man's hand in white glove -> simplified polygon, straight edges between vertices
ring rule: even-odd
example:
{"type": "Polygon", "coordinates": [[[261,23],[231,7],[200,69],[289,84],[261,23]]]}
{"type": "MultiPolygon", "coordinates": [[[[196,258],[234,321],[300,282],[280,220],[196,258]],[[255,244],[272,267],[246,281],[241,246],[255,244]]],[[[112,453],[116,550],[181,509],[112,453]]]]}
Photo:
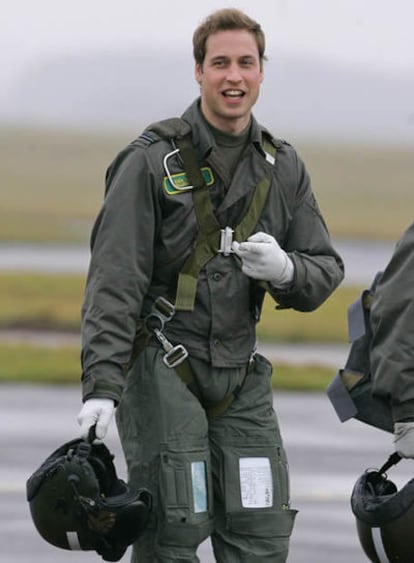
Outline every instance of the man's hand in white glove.
{"type": "Polygon", "coordinates": [[[233,251],[242,260],[242,271],[248,276],[258,280],[267,281],[276,286],[283,287],[292,282],[294,274],[294,266],[292,260],[280,246],[273,236],[260,232],[249,237],[246,242],[239,243],[233,240],[232,247],[233,251]]]}
{"type": "Polygon", "coordinates": [[[81,436],[86,440],[88,437],[89,429],[96,424],[96,428],[95,432],[97,440],[103,440],[106,434],[115,409],[115,405],[113,399],[99,398],[92,398],[85,401],[81,410],[78,415],[78,422],[81,427],[81,436]]]}
{"type": "Polygon", "coordinates": [[[414,458],[414,421],[412,422],[396,422],[394,425],[394,438],[395,450],[401,457],[406,458],[414,458]]]}

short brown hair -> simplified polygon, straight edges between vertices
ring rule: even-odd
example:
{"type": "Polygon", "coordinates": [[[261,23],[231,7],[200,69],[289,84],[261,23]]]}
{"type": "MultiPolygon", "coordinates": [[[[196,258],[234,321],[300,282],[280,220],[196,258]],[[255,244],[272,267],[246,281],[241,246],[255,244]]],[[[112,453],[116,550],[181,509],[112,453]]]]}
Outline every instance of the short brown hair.
{"type": "Polygon", "coordinates": [[[253,34],[255,38],[259,53],[260,62],[266,59],[264,52],[265,50],[265,37],[261,25],[239,10],[238,9],[223,9],[216,11],[211,14],[198,26],[193,35],[193,54],[196,63],[202,65],[206,54],[206,43],[209,36],[220,31],[233,30],[245,30],[253,34]]]}

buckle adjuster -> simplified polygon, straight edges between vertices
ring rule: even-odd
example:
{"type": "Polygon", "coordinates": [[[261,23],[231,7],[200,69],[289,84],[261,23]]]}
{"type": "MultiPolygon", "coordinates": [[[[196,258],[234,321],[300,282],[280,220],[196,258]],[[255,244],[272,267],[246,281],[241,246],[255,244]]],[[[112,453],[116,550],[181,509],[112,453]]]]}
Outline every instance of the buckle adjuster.
{"type": "Polygon", "coordinates": [[[232,246],[234,230],[231,227],[227,226],[225,228],[220,230],[220,247],[218,253],[223,254],[223,256],[228,256],[233,253],[232,246]]]}

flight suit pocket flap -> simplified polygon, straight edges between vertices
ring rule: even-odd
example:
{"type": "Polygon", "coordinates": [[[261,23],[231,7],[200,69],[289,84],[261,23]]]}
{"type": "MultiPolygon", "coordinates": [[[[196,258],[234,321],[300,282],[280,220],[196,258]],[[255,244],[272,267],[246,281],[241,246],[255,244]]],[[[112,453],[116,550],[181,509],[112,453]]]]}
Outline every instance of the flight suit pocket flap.
{"type": "Polygon", "coordinates": [[[289,537],[292,531],[297,511],[292,509],[278,511],[271,509],[265,509],[261,510],[247,510],[235,512],[227,514],[227,528],[236,533],[262,537],[289,537]]]}

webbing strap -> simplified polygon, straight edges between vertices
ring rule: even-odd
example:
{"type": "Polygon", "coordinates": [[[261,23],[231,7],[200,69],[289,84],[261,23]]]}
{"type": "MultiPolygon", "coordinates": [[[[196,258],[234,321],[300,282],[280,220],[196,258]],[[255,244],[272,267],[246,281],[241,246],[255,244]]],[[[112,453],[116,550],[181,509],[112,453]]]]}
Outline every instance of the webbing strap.
{"type": "Polygon", "coordinates": [[[250,360],[243,372],[239,383],[234,391],[228,394],[220,401],[214,404],[206,404],[197,397],[197,385],[192,368],[187,357],[183,362],[174,368],[177,374],[183,382],[198,399],[201,405],[205,411],[206,415],[209,420],[213,419],[224,413],[238,396],[253,366],[253,361],[250,360]]]}
{"type": "Polygon", "coordinates": [[[193,186],[192,194],[198,226],[200,231],[208,233],[220,228],[213,210],[209,193],[209,189],[206,184],[198,163],[190,135],[187,135],[176,139],[176,144],[180,151],[180,155],[183,161],[184,168],[189,184],[193,186]]]}
{"type": "Polygon", "coordinates": [[[202,404],[205,411],[208,419],[212,419],[217,417],[224,413],[238,396],[245,382],[247,377],[250,373],[252,369],[253,363],[253,358],[251,358],[242,374],[241,379],[238,385],[235,390],[224,397],[219,403],[211,405],[202,404]]]}
{"type": "Polygon", "coordinates": [[[270,184],[270,178],[264,178],[257,184],[248,210],[239,225],[235,228],[234,235],[234,240],[242,241],[248,238],[259,220],[262,210],[266,201],[270,184]]]}
{"type": "Polygon", "coordinates": [[[194,375],[190,364],[187,357],[183,362],[173,368],[179,376],[185,385],[187,385],[191,390],[191,385],[195,383],[194,375]]]}
{"type": "Polygon", "coordinates": [[[397,452],[393,452],[389,457],[387,461],[384,464],[379,470],[379,474],[384,474],[388,469],[400,462],[402,458],[400,454],[397,452]]]}
{"type": "MultiPolygon", "coordinates": [[[[185,172],[189,182],[193,187],[192,194],[194,207],[198,225],[198,234],[195,241],[193,251],[186,261],[179,275],[175,303],[175,310],[192,311],[194,307],[198,276],[204,265],[218,252],[220,244],[220,226],[214,214],[208,187],[206,185],[198,164],[190,135],[175,139],[181,155],[185,172]]],[[[248,211],[234,231],[234,240],[243,241],[251,234],[259,219],[267,197],[271,179],[264,177],[256,186],[248,211]]],[[[276,154],[276,148],[265,140],[265,151],[274,158],[276,154]]]]}

